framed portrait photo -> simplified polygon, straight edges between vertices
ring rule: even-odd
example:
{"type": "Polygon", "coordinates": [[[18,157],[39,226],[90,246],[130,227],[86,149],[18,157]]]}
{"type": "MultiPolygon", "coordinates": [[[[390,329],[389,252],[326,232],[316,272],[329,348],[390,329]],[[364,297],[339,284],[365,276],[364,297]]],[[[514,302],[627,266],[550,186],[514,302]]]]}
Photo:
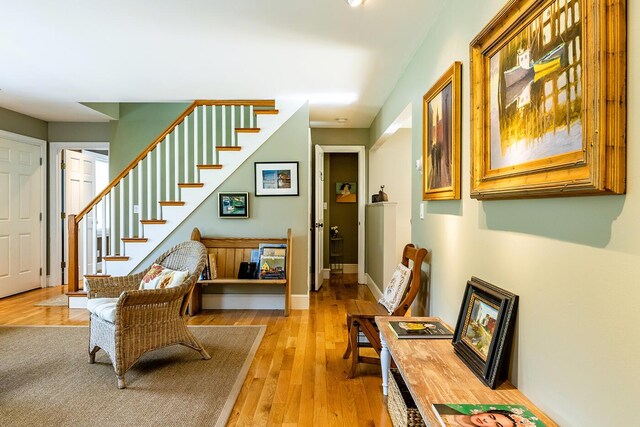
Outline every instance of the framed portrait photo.
{"type": "Polygon", "coordinates": [[[511,0],[470,44],[471,70],[471,197],[476,199],[569,196],[587,194],[624,194],[626,190],[626,38],[626,2],[601,0],[511,0]]]}
{"type": "Polygon", "coordinates": [[[508,360],[517,308],[518,296],[473,276],[467,283],[453,338],[453,345],[457,354],[486,385],[494,389],[506,378],[508,367],[505,362],[508,360]]]}
{"type": "Polygon", "coordinates": [[[461,62],[455,62],[439,79],[436,83],[423,97],[423,160],[425,164],[423,176],[423,200],[443,200],[460,199],[460,138],[461,124],[460,120],[461,100],[461,62]]]}
{"type": "Polygon", "coordinates": [[[299,196],[299,185],[298,162],[255,162],[255,196],[299,196]]]}
{"type": "Polygon", "coordinates": [[[220,218],[249,218],[249,197],[247,192],[220,192],[218,195],[218,213],[220,218]]]}
{"type": "Polygon", "coordinates": [[[338,181],[335,185],[336,199],[336,203],[357,203],[356,190],[356,182],[346,182],[338,181]]]}

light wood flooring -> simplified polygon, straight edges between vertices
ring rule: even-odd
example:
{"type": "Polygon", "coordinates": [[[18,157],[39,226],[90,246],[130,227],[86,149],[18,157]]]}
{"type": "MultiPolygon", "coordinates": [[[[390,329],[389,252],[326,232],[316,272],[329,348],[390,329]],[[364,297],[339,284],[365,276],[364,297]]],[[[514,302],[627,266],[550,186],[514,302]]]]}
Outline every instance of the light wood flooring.
{"type": "MultiPolygon", "coordinates": [[[[348,361],[342,358],[347,339],[344,300],[353,298],[374,299],[367,287],[356,283],[356,275],[344,274],[324,283],[321,291],[310,293],[310,310],[293,310],[289,317],[284,318],[281,311],[259,310],[207,310],[188,320],[191,325],[267,325],[267,330],[248,374],[229,421],[230,426],[259,426],[268,425],[303,426],[391,426],[381,391],[380,366],[360,364],[356,378],[347,380],[348,361]]],[[[64,292],[62,287],[35,290],[0,300],[0,325],[88,325],[87,311],[81,309],[69,309],[65,307],[35,307],[34,304],[64,292]]]]}

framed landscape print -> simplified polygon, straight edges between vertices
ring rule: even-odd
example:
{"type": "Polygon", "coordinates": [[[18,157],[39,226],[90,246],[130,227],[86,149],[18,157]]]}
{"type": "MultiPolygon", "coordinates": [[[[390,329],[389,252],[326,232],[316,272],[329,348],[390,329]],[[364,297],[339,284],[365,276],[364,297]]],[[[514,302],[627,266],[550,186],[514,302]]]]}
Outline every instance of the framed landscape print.
{"type": "Polygon", "coordinates": [[[423,97],[423,157],[425,165],[423,177],[423,200],[435,200],[460,199],[460,122],[461,88],[461,63],[456,61],[423,97]]]}
{"type": "Polygon", "coordinates": [[[456,352],[460,357],[481,380],[491,388],[495,388],[506,376],[507,367],[504,362],[508,360],[518,301],[518,296],[477,278],[473,277],[467,283],[453,338],[453,345],[456,352]]]}
{"type": "Polygon", "coordinates": [[[220,192],[218,195],[218,212],[220,218],[249,218],[249,198],[247,192],[220,192]]]}
{"type": "Polygon", "coordinates": [[[255,196],[295,196],[299,195],[299,191],[298,162],[255,162],[255,196]]]}
{"type": "Polygon", "coordinates": [[[471,88],[472,142],[471,198],[501,198],[567,196],[585,194],[621,194],[625,193],[626,158],[626,0],[511,0],[471,43],[471,88]]]}

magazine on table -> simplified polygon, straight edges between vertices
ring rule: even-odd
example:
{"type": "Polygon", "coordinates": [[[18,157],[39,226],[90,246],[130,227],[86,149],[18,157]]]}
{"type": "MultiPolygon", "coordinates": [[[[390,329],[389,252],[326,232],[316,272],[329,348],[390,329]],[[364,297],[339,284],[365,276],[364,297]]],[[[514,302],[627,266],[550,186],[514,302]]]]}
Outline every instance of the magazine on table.
{"type": "Polygon", "coordinates": [[[452,339],[453,333],[446,325],[438,321],[389,321],[389,326],[398,339],[452,339]]]}
{"type": "Polygon", "coordinates": [[[489,425],[515,426],[522,427],[545,427],[545,424],[540,420],[524,406],[515,404],[455,404],[451,403],[443,404],[436,403],[431,406],[442,427],[459,427],[489,425]]]}

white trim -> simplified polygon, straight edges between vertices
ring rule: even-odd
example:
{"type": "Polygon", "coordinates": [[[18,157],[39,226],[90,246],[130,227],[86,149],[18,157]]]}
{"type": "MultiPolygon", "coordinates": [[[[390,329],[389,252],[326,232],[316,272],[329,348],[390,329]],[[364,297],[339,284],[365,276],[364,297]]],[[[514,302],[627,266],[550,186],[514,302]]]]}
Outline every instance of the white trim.
{"type": "Polygon", "coordinates": [[[40,165],[41,185],[40,207],[42,216],[40,223],[41,240],[40,245],[40,267],[42,270],[42,274],[40,277],[40,288],[47,287],[46,260],[47,260],[47,227],[46,214],[47,210],[46,197],[48,193],[47,188],[47,175],[46,171],[47,157],[46,141],[39,139],[6,131],[0,129],[0,138],[6,139],[11,141],[33,145],[40,147],[40,156],[42,159],[42,164],[40,165]]]}
{"type": "Polygon", "coordinates": [[[367,286],[371,292],[374,296],[376,300],[379,300],[383,295],[382,293],[376,284],[371,277],[367,274],[366,275],[366,282],[367,286]]]}
{"type": "Polygon", "coordinates": [[[49,192],[51,196],[49,208],[49,223],[51,224],[50,245],[49,249],[50,257],[50,273],[48,286],[58,286],[63,284],[64,279],[61,273],[60,265],[62,261],[62,247],[60,239],[60,232],[62,225],[62,220],[60,216],[62,203],[61,196],[61,191],[62,185],[59,165],[61,161],[61,152],[65,149],[92,149],[109,150],[109,142],[51,142],[49,145],[49,192]]]}
{"type": "Polygon", "coordinates": [[[366,181],[366,177],[365,146],[351,145],[340,146],[318,145],[323,153],[358,153],[358,185],[361,190],[357,192],[358,196],[358,283],[365,283],[366,281],[364,268],[365,264],[365,208],[367,199],[366,190],[367,186],[366,181]]]}
{"type": "Polygon", "coordinates": [[[308,310],[310,302],[309,301],[309,296],[308,294],[306,295],[291,295],[291,309],[296,310],[308,310]]]}
{"type": "Polygon", "coordinates": [[[312,280],[311,271],[314,269],[311,257],[312,252],[311,243],[313,241],[312,236],[312,218],[313,214],[312,203],[312,187],[314,183],[312,169],[312,145],[311,130],[309,127],[308,132],[308,145],[307,168],[308,174],[307,178],[308,182],[307,191],[307,201],[308,209],[307,216],[308,220],[307,233],[307,240],[308,244],[307,253],[307,267],[310,274],[307,275],[307,284],[306,288],[307,304],[308,309],[308,295],[316,281],[312,280]]]}
{"type": "MultiPolygon", "coordinates": [[[[358,273],[358,269],[359,265],[357,264],[343,264],[343,273],[346,274],[354,274],[358,273]]],[[[331,272],[329,268],[324,268],[322,269],[323,279],[330,279],[330,274],[331,272]]]]}

